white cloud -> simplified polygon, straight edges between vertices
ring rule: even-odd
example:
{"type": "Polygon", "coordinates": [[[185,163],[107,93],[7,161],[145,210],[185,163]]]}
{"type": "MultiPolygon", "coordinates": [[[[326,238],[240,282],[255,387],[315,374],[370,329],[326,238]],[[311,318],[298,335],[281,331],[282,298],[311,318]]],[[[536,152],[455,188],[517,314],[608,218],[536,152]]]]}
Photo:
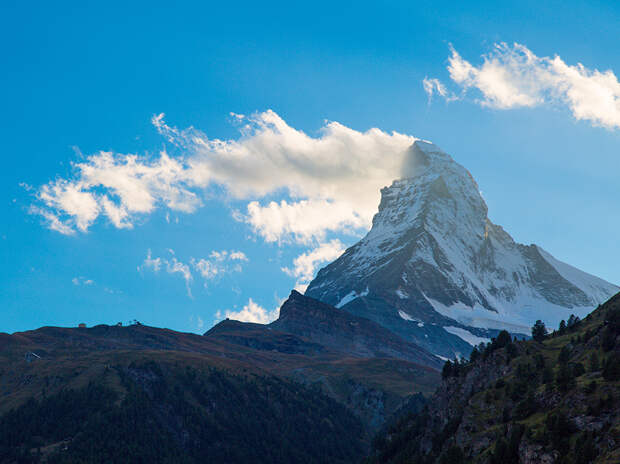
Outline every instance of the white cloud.
{"type": "Polygon", "coordinates": [[[172,260],[166,260],[166,269],[168,273],[172,274],[179,273],[183,278],[185,280],[187,292],[189,297],[192,297],[190,284],[192,280],[192,274],[188,265],[178,261],[176,257],[172,257],[172,260]]]}
{"type": "MultiPolygon", "coordinates": [[[[614,129],[620,128],[620,83],[612,70],[602,71],[589,69],[579,63],[575,65],[566,64],[559,56],[549,57],[539,57],[523,45],[517,44],[510,46],[504,43],[495,44],[494,50],[483,58],[483,63],[477,67],[461,57],[453,48],[448,67],[450,78],[461,87],[464,93],[471,89],[477,89],[483,97],[478,101],[481,105],[498,109],[508,109],[522,107],[533,107],[545,104],[566,105],[576,119],[588,121],[594,125],[614,129]]],[[[437,79],[425,79],[423,85],[430,97],[435,93],[449,99],[453,96],[437,79]]]]}
{"type": "MultiPolygon", "coordinates": [[[[278,242],[284,239],[306,244],[317,240],[323,241],[327,232],[336,232],[353,233],[358,230],[369,226],[372,214],[363,215],[344,202],[321,199],[292,201],[290,203],[283,199],[279,204],[273,201],[262,207],[258,201],[250,202],[247,207],[248,214],[246,220],[263,239],[268,242],[278,242]]],[[[375,210],[378,203],[377,199],[375,210]]]]}
{"type": "Polygon", "coordinates": [[[339,240],[335,239],[329,242],[321,244],[316,248],[295,258],[292,269],[286,268],[281,268],[285,273],[297,279],[296,288],[301,291],[305,291],[305,289],[314,276],[317,269],[322,263],[333,261],[341,255],[345,249],[344,245],[339,240]]]}
{"type": "Polygon", "coordinates": [[[146,268],[151,268],[154,272],[158,272],[160,270],[162,262],[162,258],[156,257],[158,258],[152,258],[152,253],[150,249],[149,249],[147,253],[147,257],[145,259],[143,263],[143,267],[146,268]]]}
{"type": "Polygon", "coordinates": [[[222,186],[233,199],[248,201],[247,215],[241,216],[262,236],[268,241],[294,240],[306,243],[312,239],[322,240],[327,231],[364,229],[369,226],[379,200],[379,189],[400,177],[407,159],[407,150],[416,138],[395,132],[389,133],[374,128],[362,133],[335,122],[327,122],[315,138],[291,127],[272,110],[250,116],[234,115],[240,126],[241,138],[229,140],[208,139],[207,135],[193,128],[182,130],[168,126],[160,115],[153,118],[153,125],[181,154],[173,158],[165,151],[154,157],[100,151],[73,165],[73,175],[66,179],[56,179],[40,187],[37,191],[38,204],[31,211],[42,216],[51,228],[63,233],[85,232],[102,215],[116,228],[131,228],[139,217],[149,214],[159,207],[190,213],[202,205],[201,192],[212,185],[222,186]],[[260,200],[273,193],[285,193],[289,201],[261,205],[260,200]]]}
{"type": "Polygon", "coordinates": [[[442,97],[449,101],[457,99],[458,98],[448,91],[444,84],[434,77],[430,79],[425,77],[423,80],[423,86],[424,90],[428,96],[429,104],[435,93],[442,97]]]}
{"type": "Polygon", "coordinates": [[[231,251],[229,255],[229,258],[232,260],[245,261],[245,262],[249,261],[247,257],[243,252],[239,251],[231,251]]]}
{"type": "Polygon", "coordinates": [[[91,279],[87,279],[83,277],[75,277],[72,279],[72,283],[77,286],[81,285],[88,286],[93,285],[94,283],[95,282],[91,279]]]}
{"type": "Polygon", "coordinates": [[[232,319],[244,322],[251,322],[255,323],[266,324],[271,322],[278,318],[279,312],[279,308],[268,310],[257,304],[250,298],[247,305],[245,305],[240,311],[234,311],[226,310],[223,314],[221,310],[216,313],[216,319],[220,320],[224,318],[232,319]]]}
{"type": "Polygon", "coordinates": [[[198,258],[190,257],[188,263],[181,262],[175,255],[174,249],[167,249],[172,258],[170,259],[159,257],[153,258],[150,248],[147,252],[147,256],[138,268],[139,271],[147,269],[157,272],[164,266],[166,270],[169,274],[180,274],[186,282],[188,296],[192,297],[191,290],[191,283],[193,279],[192,269],[197,272],[203,278],[206,287],[207,282],[214,279],[219,275],[242,271],[242,267],[239,261],[247,262],[249,261],[246,255],[240,251],[230,250],[212,251],[209,255],[209,259],[205,258],[198,258]]]}
{"type": "Polygon", "coordinates": [[[217,265],[206,259],[194,259],[193,257],[191,262],[193,267],[198,271],[205,280],[210,280],[216,277],[219,273],[219,268],[217,265]]]}

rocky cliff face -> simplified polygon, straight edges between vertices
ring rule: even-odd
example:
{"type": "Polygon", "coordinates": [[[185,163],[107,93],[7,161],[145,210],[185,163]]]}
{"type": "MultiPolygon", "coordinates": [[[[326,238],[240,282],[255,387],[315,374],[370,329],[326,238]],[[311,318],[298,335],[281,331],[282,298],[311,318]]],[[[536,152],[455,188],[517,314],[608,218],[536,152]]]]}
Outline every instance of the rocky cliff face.
{"type": "Polygon", "coordinates": [[[356,316],[314,299],[303,295],[293,290],[287,301],[281,306],[279,318],[270,324],[270,328],[300,336],[331,349],[349,356],[371,358],[390,358],[401,359],[434,368],[439,369],[442,363],[440,359],[423,349],[405,340],[376,323],[370,320],[356,316]]]}
{"type": "Polygon", "coordinates": [[[538,246],[517,244],[505,230],[489,221],[487,207],[471,174],[435,145],[418,141],[411,147],[409,164],[411,175],[382,190],[382,198],[371,229],[365,237],[319,273],[306,290],[306,294],[354,314],[371,319],[432,352],[450,358],[468,354],[472,347],[505,329],[513,333],[527,334],[532,323],[540,318],[553,327],[572,313],[583,316],[618,291],[618,287],[574,268],[557,260],[538,246]]]}

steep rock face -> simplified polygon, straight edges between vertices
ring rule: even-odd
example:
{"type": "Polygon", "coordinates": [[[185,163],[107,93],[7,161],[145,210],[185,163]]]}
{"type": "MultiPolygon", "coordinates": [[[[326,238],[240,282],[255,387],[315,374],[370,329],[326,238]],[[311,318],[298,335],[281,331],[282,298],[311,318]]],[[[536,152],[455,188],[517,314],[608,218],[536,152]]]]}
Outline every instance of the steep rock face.
{"type": "Polygon", "coordinates": [[[294,334],[308,339],[337,351],[353,356],[373,358],[391,358],[402,359],[438,369],[441,365],[441,360],[423,349],[405,340],[376,323],[370,320],[341,311],[334,307],[303,295],[293,290],[287,301],[281,306],[279,319],[270,324],[270,328],[283,332],[294,334]]]}
{"type": "Polygon", "coordinates": [[[532,323],[538,318],[553,326],[572,313],[583,316],[618,291],[618,287],[560,262],[536,245],[523,245],[515,242],[508,233],[488,219],[488,209],[471,174],[435,145],[417,140],[410,150],[411,175],[383,189],[379,210],[367,235],[335,261],[320,271],[307,288],[306,294],[354,314],[371,319],[434,353],[451,358],[469,353],[472,346],[488,339],[502,329],[515,333],[527,334],[532,323]]]}

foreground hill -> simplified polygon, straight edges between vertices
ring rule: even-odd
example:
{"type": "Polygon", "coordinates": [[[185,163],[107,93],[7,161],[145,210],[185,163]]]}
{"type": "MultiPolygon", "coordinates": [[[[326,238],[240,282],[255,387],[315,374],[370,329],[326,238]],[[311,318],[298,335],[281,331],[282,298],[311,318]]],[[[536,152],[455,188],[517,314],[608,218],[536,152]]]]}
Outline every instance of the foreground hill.
{"type": "Polygon", "coordinates": [[[351,411],[319,391],[279,377],[248,371],[233,371],[207,356],[177,352],[118,352],[114,351],[71,360],[58,360],[45,372],[32,371],[21,378],[22,382],[35,382],[37,376],[43,376],[43,385],[38,394],[0,417],[0,462],[98,463],[117,462],[159,462],[182,463],[215,462],[240,463],[251,462],[274,463],[303,462],[354,462],[364,451],[364,426],[351,411]]]}
{"type": "Polygon", "coordinates": [[[443,382],[423,412],[391,424],[376,440],[371,462],[462,463],[620,463],[620,293],[581,321],[570,323],[569,327],[546,337],[542,343],[535,341],[515,342],[504,332],[481,352],[474,351],[471,362],[463,364],[446,364],[443,382]]]}
{"type": "Polygon", "coordinates": [[[474,345],[489,339],[503,329],[515,334],[526,334],[537,318],[554,327],[572,313],[582,317],[620,290],[618,287],[563,263],[538,246],[518,244],[502,227],[489,221],[487,206],[472,175],[437,146],[417,140],[410,150],[408,163],[411,170],[409,177],[397,181],[382,190],[380,203],[369,233],[335,261],[319,271],[306,290],[307,295],[356,315],[370,319],[430,352],[452,359],[468,355],[474,345]]]}
{"type": "Polygon", "coordinates": [[[440,379],[438,358],[376,325],[294,292],[282,309],[282,321],[269,326],[225,320],[202,336],[140,325],[81,328],[48,327],[10,335],[0,333],[0,462],[265,462],[357,462],[367,453],[371,435],[413,394],[417,405],[424,401],[419,394],[431,395],[440,379]]]}

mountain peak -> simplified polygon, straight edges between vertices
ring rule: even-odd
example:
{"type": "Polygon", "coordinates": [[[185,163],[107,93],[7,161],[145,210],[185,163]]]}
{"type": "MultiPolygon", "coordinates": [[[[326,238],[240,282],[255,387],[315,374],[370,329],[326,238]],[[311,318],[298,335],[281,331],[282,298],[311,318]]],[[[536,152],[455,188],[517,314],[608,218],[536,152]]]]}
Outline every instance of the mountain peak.
{"type": "Polygon", "coordinates": [[[476,182],[467,170],[435,145],[424,141],[416,141],[411,147],[407,162],[406,177],[381,190],[381,201],[369,233],[334,262],[320,271],[308,287],[306,294],[357,315],[371,319],[415,343],[443,356],[452,357],[467,353],[472,346],[493,336],[502,328],[514,333],[528,334],[533,321],[541,318],[551,327],[572,313],[582,316],[618,291],[617,287],[559,261],[536,245],[527,246],[515,242],[508,232],[489,221],[487,207],[476,182]]]}

